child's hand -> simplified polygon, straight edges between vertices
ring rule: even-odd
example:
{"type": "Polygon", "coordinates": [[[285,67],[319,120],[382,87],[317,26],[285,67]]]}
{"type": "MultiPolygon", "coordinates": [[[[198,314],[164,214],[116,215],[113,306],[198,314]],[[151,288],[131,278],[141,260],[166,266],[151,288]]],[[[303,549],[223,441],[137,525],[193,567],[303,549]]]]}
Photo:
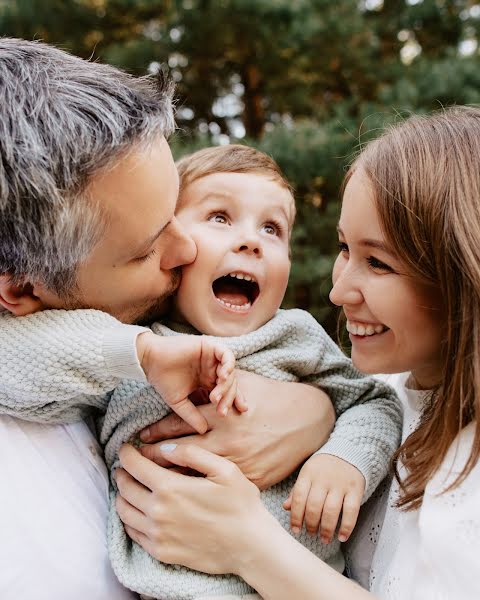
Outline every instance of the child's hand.
{"type": "Polygon", "coordinates": [[[331,543],[341,512],[342,516],[338,537],[341,542],[345,542],[349,537],[356,523],[365,487],[365,479],[361,472],[352,465],[336,456],[325,454],[313,455],[303,466],[296,482],[288,498],[284,504],[284,508],[291,511],[291,528],[294,533],[299,533],[305,518],[306,530],[315,536],[320,526],[320,535],[322,543],[331,543]]]}
{"type": "Polygon", "coordinates": [[[237,387],[237,381],[235,375],[235,359],[233,353],[223,345],[201,336],[183,336],[161,337],[147,331],[137,337],[137,351],[140,362],[149,382],[157,391],[168,405],[185,421],[200,433],[205,433],[208,428],[206,419],[187,396],[200,387],[208,390],[210,401],[217,406],[217,412],[225,416],[233,403],[240,412],[245,412],[247,408],[245,401],[237,387]]]}

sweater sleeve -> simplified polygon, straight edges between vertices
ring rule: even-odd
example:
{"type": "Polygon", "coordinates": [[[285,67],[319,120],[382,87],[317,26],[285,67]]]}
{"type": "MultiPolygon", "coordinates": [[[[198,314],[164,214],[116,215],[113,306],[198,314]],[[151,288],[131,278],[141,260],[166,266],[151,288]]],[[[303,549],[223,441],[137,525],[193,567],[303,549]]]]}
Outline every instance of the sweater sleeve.
{"type": "Polygon", "coordinates": [[[391,459],[401,440],[402,421],[403,415],[401,404],[393,389],[386,384],[372,377],[363,375],[353,367],[351,361],[338,347],[318,323],[312,317],[312,324],[317,338],[318,360],[312,375],[301,380],[313,384],[324,390],[329,396],[333,404],[337,418],[334,429],[329,439],[317,453],[334,455],[348,462],[357,468],[365,476],[366,486],[363,501],[365,502],[388,472],[391,459]]]}
{"type": "Polygon", "coordinates": [[[107,314],[96,310],[47,310],[22,317],[16,317],[5,311],[0,313],[0,334],[2,341],[0,348],[0,412],[28,420],[43,422],[66,422],[81,419],[92,408],[104,411],[106,402],[106,395],[124,378],[145,381],[145,376],[136,355],[136,338],[145,328],[124,324],[107,314]]]}

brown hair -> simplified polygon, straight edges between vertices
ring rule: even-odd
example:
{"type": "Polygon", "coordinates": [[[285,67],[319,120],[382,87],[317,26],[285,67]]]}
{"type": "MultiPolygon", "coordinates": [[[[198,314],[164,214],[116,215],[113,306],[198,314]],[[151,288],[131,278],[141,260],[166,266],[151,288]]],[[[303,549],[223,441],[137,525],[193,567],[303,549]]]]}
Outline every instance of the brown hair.
{"type": "Polygon", "coordinates": [[[370,181],[384,234],[396,254],[400,257],[412,276],[435,286],[443,302],[446,333],[442,350],[443,360],[443,379],[435,391],[418,427],[406,440],[395,455],[406,468],[406,477],[400,482],[401,496],[398,505],[408,510],[418,508],[422,501],[426,485],[443,461],[450,446],[461,429],[471,422],[475,422],[475,436],[468,461],[450,489],[460,484],[476,464],[480,455],[480,425],[478,418],[480,395],[480,108],[456,107],[427,116],[415,116],[387,130],[381,137],[367,145],[351,169],[363,168],[370,181]]]}
{"type": "Polygon", "coordinates": [[[186,156],[179,160],[176,164],[180,179],[180,187],[179,206],[181,206],[182,192],[186,187],[199,179],[217,173],[247,173],[264,175],[292,193],[292,204],[289,224],[292,228],[295,217],[295,204],[293,194],[293,189],[281,171],[279,166],[271,157],[252,147],[236,144],[205,148],[186,156]]]}

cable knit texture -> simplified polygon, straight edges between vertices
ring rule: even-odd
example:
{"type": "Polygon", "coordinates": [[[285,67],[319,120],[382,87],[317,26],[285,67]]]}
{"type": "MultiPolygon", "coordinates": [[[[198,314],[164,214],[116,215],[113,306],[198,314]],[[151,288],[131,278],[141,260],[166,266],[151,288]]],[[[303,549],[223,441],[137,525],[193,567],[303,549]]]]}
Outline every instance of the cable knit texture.
{"type": "MultiPolygon", "coordinates": [[[[29,420],[53,423],[74,421],[94,412],[104,413],[99,420],[99,429],[108,467],[114,472],[119,447],[126,441],[133,440],[143,427],[166,416],[171,411],[146,381],[135,354],[135,337],[145,329],[121,324],[109,315],[94,310],[46,311],[29,316],[16,318],[4,313],[0,315],[2,346],[0,353],[0,411],[29,420]]],[[[239,337],[219,338],[234,351],[239,368],[281,381],[300,381],[321,387],[328,393],[334,405],[338,419],[332,435],[320,452],[336,455],[357,467],[365,477],[367,484],[364,500],[369,496],[387,472],[390,459],[398,444],[401,432],[401,409],[390,387],[356,371],[323,329],[308,313],[299,310],[279,311],[272,320],[256,331],[239,337]]],[[[195,599],[205,596],[245,595],[254,592],[244,581],[233,575],[208,575],[179,566],[165,565],[153,559],[127,536],[115,510],[115,489],[112,489],[108,533],[110,558],[116,575],[125,586],[140,593],[164,600],[195,599]]],[[[295,474],[262,493],[263,503],[288,531],[290,514],[281,507],[297,478],[295,474]]],[[[318,538],[303,532],[296,538],[311,551],[341,572],[344,564],[338,540],[323,546],[318,538]]],[[[151,329],[159,335],[182,335],[163,324],[154,324],[151,329]]]]}

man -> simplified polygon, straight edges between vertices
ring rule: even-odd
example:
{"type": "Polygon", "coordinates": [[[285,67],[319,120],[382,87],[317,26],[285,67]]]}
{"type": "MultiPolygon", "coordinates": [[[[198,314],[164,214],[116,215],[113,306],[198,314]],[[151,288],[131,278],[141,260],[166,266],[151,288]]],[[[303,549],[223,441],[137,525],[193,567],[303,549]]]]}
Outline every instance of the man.
{"type": "MultiPolygon", "coordinates": [[[[86,62],[45,44],[4,38],[0,42],[0,302],[5,314],[19,317],[48,309],[99,308],[117,319],[103,342],[100,358],[114,378],[143,376],[135,349],[141,329],[127,323],[148,323],[162,314],[164,301],[178,285],[178,267],[194,260],[196,248],[174,217],[178,186],[177,174],[166,139],[174,129],[170,84],[162,77],[156,80],[132,77],[107,65],[86,62]]],[[[96,440],[84,420],[68,425],[39,425],[4,416],[0,418],[0,442],[4,484],[0,501],[0,526],[4,542],[0,554],[0,596],[4,599],[103,599],[131,597],[131,593],[119,586],[107,562],[105,536],[108,479],[96,440]]],[[[213,406],[200,407],[211,429],[198,443],[237,462],[247,476],[264,486],[280,480],[321,444],[331,429],[333,418],[330,404],[319,391],[302,385],[273,382],[248,374],[241,374],[241,384],[250,406],[247,419],[217,417],[213,406]],[[302,394],[302,412],[297,411],[293,392],[302,394]],[[261,399],[275,397],[274,406],[261,399]]],[[[156,437],[171,437],[192,432],[179,418],[172,416],[156,428],[156,437]]],[[[39,374],[39,397],[43,380],[56,376],[54,363],[47,374],[39,374]]],[[[75,361],[80,351],[72,341],[72,352],[65,360],[75,361]]],[[[135,510],[135,496],[129,496],[129,507],[135,510]]],[[[22,340],[17,339],[14,347],[21,349],[22,340]]],[[[13,371],[11,381],[22,379],[13,371]]]]}

